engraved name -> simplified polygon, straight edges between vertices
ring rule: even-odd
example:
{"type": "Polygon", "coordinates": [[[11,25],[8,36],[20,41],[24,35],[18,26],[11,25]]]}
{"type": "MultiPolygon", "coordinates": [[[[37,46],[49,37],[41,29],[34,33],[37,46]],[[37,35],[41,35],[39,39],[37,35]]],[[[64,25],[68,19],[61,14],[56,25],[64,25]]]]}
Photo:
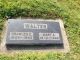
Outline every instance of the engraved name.
{"type": "Polygon", "coordinates": [[[27,29],[47,29],[47,24],[42,24],[30,23],[24,23],[24,28],[27,29]]]}

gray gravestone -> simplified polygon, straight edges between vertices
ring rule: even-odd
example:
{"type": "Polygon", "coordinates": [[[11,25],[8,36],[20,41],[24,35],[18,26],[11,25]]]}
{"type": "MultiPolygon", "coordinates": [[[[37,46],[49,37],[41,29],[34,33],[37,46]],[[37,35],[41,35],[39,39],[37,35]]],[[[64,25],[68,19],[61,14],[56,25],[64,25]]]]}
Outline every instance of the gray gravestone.
{"type": "Polygon", "coordinates": [[[58,46],[63,45],[63,40],[61,31],[60,24],[58,21],[48,20],[43,20],[37,19],[39,20],[35,19],[31,20],[32,19],[21,19],[23,20],[19,19],[9,19],[8,22],[8,27],[7,31],[6,44],[7,46],[16,45],[26,45],[24,46],[31,45],[53,45],[58,46]]]}

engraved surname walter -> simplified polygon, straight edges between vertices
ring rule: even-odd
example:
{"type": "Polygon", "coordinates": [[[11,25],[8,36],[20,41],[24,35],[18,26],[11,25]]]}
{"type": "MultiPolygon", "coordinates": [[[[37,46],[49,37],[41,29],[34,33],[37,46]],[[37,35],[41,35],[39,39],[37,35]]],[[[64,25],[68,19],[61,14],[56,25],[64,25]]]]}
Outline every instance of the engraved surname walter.
{"type": "Polygon", "coordinates": [[[59,33],[39,33],[39,40],[60,40],[60,38],[59,33]]]}
{"type": "Polygon", "coordinates": [[[30,23],[24,23],[24,29],[47,29],[47,24],[42,24],[30,23]]]}
{"type": "Polygon", "coordinates": [[[33,40],[33,33],[31,32],[10,32],[10,40],[33,40]]]}

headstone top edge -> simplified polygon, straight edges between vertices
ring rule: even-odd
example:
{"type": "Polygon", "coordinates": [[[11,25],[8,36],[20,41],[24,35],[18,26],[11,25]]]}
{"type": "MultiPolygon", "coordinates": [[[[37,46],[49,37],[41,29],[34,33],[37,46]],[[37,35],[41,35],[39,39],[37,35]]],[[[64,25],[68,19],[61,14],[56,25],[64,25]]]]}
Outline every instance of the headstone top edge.
{"type": "Polygon", "coordinates": [[[62,22],[62,19],[8,19],[8,22],[14,20],[16,20],[21,21],[19,20],[26,21],[24,20],[31,21],[47,21],[58,22],[62,22]]]}

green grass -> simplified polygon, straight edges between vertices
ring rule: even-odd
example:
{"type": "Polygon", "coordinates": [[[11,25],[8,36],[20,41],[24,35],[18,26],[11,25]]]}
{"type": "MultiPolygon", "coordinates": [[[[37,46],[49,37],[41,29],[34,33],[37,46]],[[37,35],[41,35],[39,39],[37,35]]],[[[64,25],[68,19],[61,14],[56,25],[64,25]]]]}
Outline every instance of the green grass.
{"type": "Polygon", "coordinates": [[[46,51],[46,53],[36,52],[30,53],[32,52],[21,53],[13,55],[1,54],[0,55],[0,60],[80,60],[80,47],[79,49],[80,45],[80,4],[79,0],[46,0],[48,1],[42,0],[0,0],[0,22],[1,20],[0,25],[0,31],[2,31],[3,26],[3,22],[1,21],[6,20],[6,17],[12,18],[21,16],[22,17],[35,18],[39,18],[52,19],[59,18],[63,19],[64,23],[64,24],[68,38],[70,46],[70,50],[71,49],[69,53],[65,54],[66,53],[57,53],[51,52],[47,53],[46,51]]]}
{"type": "Polygon", "coordinates": [[[1,41],[1,36],[4,24],[4,20],[0,19],[0,43],[1,41]]]}

